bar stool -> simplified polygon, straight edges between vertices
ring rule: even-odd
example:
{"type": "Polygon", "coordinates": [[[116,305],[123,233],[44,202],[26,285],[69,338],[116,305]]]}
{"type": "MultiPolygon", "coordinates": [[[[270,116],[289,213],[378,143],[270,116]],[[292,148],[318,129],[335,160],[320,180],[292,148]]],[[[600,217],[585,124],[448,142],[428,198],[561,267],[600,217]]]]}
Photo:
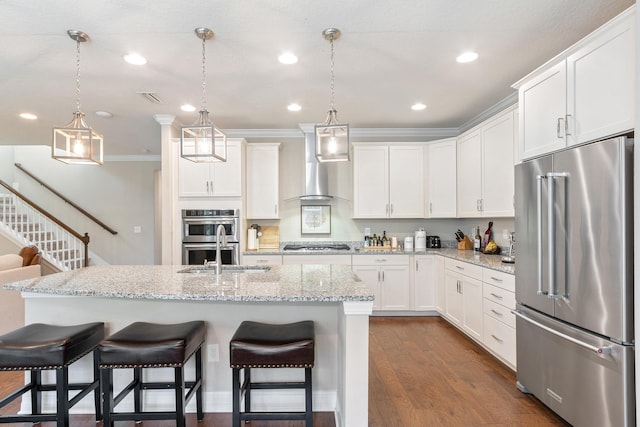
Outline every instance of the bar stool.
{"type": "Polygon", "coordinates": [[[58,326],[46,324],[31,324],[0,336],[0,371],[30,371],[30,382],[0,401],[0,409],[29,391],[31,398],[31,414],[17,415],[0,415],[0,423],[22,423],[26,422],[39,423],[53,420],[58,427],[69,427],[69,410],[93,390],[96,418],[96,422],[102,419],[101,410],[97,346],[104,337],[104,324],[100,322],[69,326],[58,326]],[[93,381],[89,383],[70,383],[68,368],[72,363],[93,351],[93,381]],[[42,414],[42,393],[46,391],[56,391],[57,408],[55,413],[42,414]],[[56,370],[56,384],[42,384],[42,374],[43,370],[56,370]],[[80,390],[73,398],[69,399],[69,390],[80,390]]]}
{"type": "Polygon", "coordinates": [[[113,427],[114,421],[131,420],[138,422],[149,420],[175,419],[178,427],[185,427],[185,407],[192,397],[196,396],[197,418],[200,422],[203,418],[202,399],[202,347],[205,337],[205,324],[202,320],[177,324],[159,324],[140,322],[133,323],[102,341],[99,347],[99,361],[101,376],[103,400],[103,427],[113,427]],[[176,408],[174,412],[142,412],[143,390],[175,389],[176,408]],[[161,367],[174,367],[174,382],[144,382],[142,375],[143,368],[158,368],[161,367]],[[114,398],[113,369],[133,368],[133,380],[114,398]],[[134,412],[115,412],[115,408],[132,390],[134,399],[134,412]],[[185,381],[184,365],[195,353],[195,381],[185,381]]]}
{"type": "Polygon", "coordinates": [[[312,427],[312,369],[314,365],[315,347],[314,321],[303,321],[295,323],[276,325],[243,320],[230,341],[230,364],[233,380],[233,406],[232,423],[233,427],[240,427],[240,421],[263,420],[305,420],[307,427],[312,427]],[[305,412],[251,412],[251,391],[259,389],[305,389],[305,412]],[[284,381],[278,382],[255,382],[251,380],[251,368],[305,368],[305,380],[301,382],[284,381]],[[244,393],[244,412],[240,412],[240,402],[244,393]],[[243,381],[241,382],[241,372],[243,370],[243,381]]]}

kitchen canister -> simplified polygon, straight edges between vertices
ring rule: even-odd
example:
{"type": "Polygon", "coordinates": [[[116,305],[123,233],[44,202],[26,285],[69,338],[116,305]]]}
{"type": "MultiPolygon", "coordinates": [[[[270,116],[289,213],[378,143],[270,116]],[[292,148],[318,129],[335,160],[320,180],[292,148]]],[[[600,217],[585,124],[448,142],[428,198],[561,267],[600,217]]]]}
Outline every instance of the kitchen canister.
{"type": "Polygon", "coordinates": [[[426,249],[426,232],[423,228],[419,228],[419,230],[415,232],[415,250],[417,251],[426,249]]]}
{"type": "Polygon", "coordinates": [[[407,251],[413,251],[413,237],[409,236],[406,236],[404,240],[404,250],[407,251]]]}

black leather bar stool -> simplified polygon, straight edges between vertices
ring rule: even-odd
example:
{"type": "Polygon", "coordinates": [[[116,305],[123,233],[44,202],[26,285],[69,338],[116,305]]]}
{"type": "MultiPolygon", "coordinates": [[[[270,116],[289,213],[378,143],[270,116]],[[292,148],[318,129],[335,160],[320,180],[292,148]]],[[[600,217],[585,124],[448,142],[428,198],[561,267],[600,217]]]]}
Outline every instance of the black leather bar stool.
{"type": "Polygon", "coordinates": [[[133,323],[104,340],[99,347],[99,358],[103,395],[103,427],[113,427],[114,421],[131,420],[138,422],[145,420],[175,419],[178,427],[185,427],[185,407],[192,397],[196,396],[197,418],[200,422],[203,418],[202,397],[202,347],[205,337],[205,324],[202,320],[177,324],[159,324],[140,322],[133,323]],[[174,412],[143,412],[143,390],[175,389],[176,408],[174,412]],[[174,367],[174,382],[144,382],[142,375],[143,368],[158,368],[161,367],[174,367]],[[113,369],[133,368],[133,380],[114,398],[113,369]],[[134,412],[115,412],[115,406],[133,390],[134,412]],[[195,381],[185,381],[184,365],[195,353],[195,381]]]}
{"type": "Polygon", "coordinates": [[[314,321],[303,321],[295,323],[275,325],[249,321],[243,321],[230,341],[230,363],[233,373],[233,406],[232,423],[233,427],[239,427],[241,421],[262,420],[305,420],[307,427],[312,427],[312,369],[314,365],[315,347],[314,321]],[[305,412],[251,412],[251,391],[259,389],[305,389],[305,412]],[[305,382],[284,381],[280,382],[255,382],[251,380],[251,368],[305,368],[305,382]],[[240,412],[240,403],[244,393],[244,412],[240,412]],[[241,371],[243,371],[243,379],[241,382],[241,371]]]}
{"type": "Polygon", "coordinates": [[[96,416],[97,421],[102,419],[101,411],[97,346],[104,337],[104,324],[100,322],[69,326],[57,326],[46,324],[31,324],[0,336],[0,371],[30,371],[30,382],[0,401],[0,408],[26,393],[31,392],[31,414],[17,415],[0,415],[0,423],[39,423],[53,420],[58,427],[69,427],[69,410],[93,390],[96,416]],[[73,363],[93,351],[93,381],[89,383],[69,383],[68,367],[73,363]],[[55,391],[57,403],[56,413],[42,414],[41,404],[42,398],[41,393],[46,391],[55,391]],[[42,384],[42,374],[43,370],[56,370],[56,384],[42,384]],[[70,399],[69,390],[80,390],[70,399]]]}

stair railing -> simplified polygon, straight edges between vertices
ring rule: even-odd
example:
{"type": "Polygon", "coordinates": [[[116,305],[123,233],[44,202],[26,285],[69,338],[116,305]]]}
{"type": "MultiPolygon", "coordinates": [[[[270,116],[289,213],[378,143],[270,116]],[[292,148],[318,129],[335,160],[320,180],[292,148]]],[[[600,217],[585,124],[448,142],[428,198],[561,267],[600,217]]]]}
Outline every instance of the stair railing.
{"type": "Polygon", "coordinates": [[[0,180],[0,185],[8,190],[11,194],[0,195],[0,227],[24,245],[34,245],[39,248],[43,258],[64,272],[88,266],[89,259],[88,252],[88,246],[90,239],[87,232],[83,235],[67,225],[14,189],[4,181],[0,180]]]}
{"type": "Polygon", "coordinates": [[[19,163],[15,163],[15,168],[16,167],[38,183],[68,204],[90,219],[97,224],[115,236],[118,232],[114,230],[85,210],[48,185],[48,184],[41,180],[26,169],[19,163]]]}

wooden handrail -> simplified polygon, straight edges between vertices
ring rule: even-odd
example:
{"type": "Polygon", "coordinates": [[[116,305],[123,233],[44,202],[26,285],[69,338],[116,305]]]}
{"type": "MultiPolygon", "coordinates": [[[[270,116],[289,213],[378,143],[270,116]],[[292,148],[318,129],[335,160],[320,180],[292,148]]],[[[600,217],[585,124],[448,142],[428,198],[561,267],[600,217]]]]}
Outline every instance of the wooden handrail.
{"type": "Polygon", "coordinates": [[[90,239],[88,233],[85,233],[84,236],[76,231],[72,229],[61,221],[56,218],[46,210],[39,206],[29,199],[14,189],[8,184],[2,180],[0,180],[0,185],[4,187],[12,193],[14,194],[38,211],[47,218],[81,241],[85,244],[85,248],[89,243],[90,239]]]}
{"type": "Polygon", "coordinates": [[[117,232],[108,226],[76,204],[61,194],[31,173],[27,170],[19,163],[14,163],[15,166],[48,190],[60,198],[65,202],[73,207],[84,215],[109,232],[113,235],[117,235],[117,232]]]}

